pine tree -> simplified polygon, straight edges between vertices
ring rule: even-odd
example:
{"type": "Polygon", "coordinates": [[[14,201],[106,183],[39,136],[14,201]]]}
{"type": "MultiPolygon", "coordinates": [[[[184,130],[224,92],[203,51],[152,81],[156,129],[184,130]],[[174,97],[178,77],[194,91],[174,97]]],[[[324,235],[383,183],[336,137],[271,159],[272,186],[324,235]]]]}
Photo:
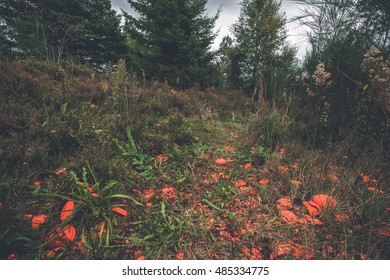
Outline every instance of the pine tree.
{"type": "Polygon", "coordinates": [[[126,56],[126,45],[120,29],[120,17],[113,11],[109,0],[69,0],[65,1],[45,0],[3,0],[0,4],[0,27],[3,31],[5,40],[4,47],[7,52],[18,58],[31,57],[38,59],[44,59],[49,63],[57,63],[63,58],[72,58],[89,62],[97,67],[110,61],[116,62],[120,57],[126,56]]]}
{"type": "Polygon", "coordinates": [[[207,0],[137,0],[128,0],[131,7],[139,14],[138,18],[126,14],[126,30],[130,47],[130,54],[133,65],[133,70],[139,74],[143,71],[149,79],[155,79],[161,82],[167,81],[171,85],[181,87],[189,87],[196,83],[206,83],[211,70],[211,63],[213,56],[209,49],[216,36],[213,30],[219,11],[212,17],[204,16],[207,0]]]}
{"type": "Polygon", "coordinates": [[[234,62],[236,68],[240,69],[240,75],[241,87],[248,93],[252,92],[254,96],[260,94],[264,98],[266,88],[265,79],[265,69],[276,61],[277,52],[284,43],[286,38],[285,27],[286,21],[284,16],[279,13],[280,7],[280,3],[275,0],[244,0],[241,4],[241,9],[238,21],[232,26],[232,31],[235,38],[236,56],[240,58],[234,62]]]}

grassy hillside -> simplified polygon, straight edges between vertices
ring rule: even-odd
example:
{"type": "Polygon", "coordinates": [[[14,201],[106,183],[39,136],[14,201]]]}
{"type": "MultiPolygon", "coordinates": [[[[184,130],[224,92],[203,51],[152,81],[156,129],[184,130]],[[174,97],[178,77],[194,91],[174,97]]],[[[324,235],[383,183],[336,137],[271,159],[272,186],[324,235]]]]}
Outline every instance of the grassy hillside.
{"type": "Polygon", "coordinates": [[[358,146],[351,139],[322,147],[313,147],[304,135],[305,120],[300,109],[292,103],[284,108],[275,108],[266,104],[260,106],[238,92],[220,92],[214,89],[178,91],[162,84],[147,85],[127,75],[123,67],[102,73],[68,62],[53,68],[35,61],[13,62],[1,60],[0,68],[0,259],[19,259],[390,259],[389,157],[374,145],[358,146]]]}

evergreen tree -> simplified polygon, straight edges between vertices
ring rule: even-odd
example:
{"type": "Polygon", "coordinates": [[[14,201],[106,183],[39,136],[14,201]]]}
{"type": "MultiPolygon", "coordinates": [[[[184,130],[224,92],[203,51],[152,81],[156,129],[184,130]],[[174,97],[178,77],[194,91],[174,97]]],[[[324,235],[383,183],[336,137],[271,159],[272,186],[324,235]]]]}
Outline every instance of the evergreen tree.
{"type": "Polygon", "coordinates": [[[244,60],[243,53],[238,51],[234,44],[234,40],[229,36],[225,36],[220,43],[219,48],[217,53],[216,62],[219,75],[219,82],[218,86],[222,89],[240,89],[242,84],[240,79],[241,75],[241,70],[239,66],[240,61],[244,60]]]}
{"type": "Polygon", "coordinates": [[[273,0],[244,0],[241,4],[241,9],[238,21],[233,25],[232,30],[236,44],[235,58],[239,58],[232,62],[238,65],[232,66],[241,70],[238,72],[241,86],[247,93],[251,93],[255,96],[260,94],[262,99],[265,98],[267,84],[266,86],[265,68],[275,63],[278,52],[285,41],[286,36],[285,31],[285,17],[279,13],[280,3],[273,0]]]}
{"type": "Polygon", "coordinates": [[[96,66],[112,61],[116,61],[126,55],[126,45],[120,29],[120,17],[113,11],[109,0],[69,0],[65,1],[45,0],[3,0],[0,4],[0,26],[4,31],[6,41],[4,45],[8,52],[13,54],[16,58],[31,57],[39,59],[46,59],[48,63],[58,63],[62,58],[70,57],[89,62],[96,66]]]}
{"type": "Polygon", "coordinates": [[[188,87],[196,83],[206,84],[211,73],[211,63],[213,55],[210,51],[210,47],[217,34],[212,32],[220,11],[213,17],[204,16],[207,0],[128,0],[131,7],[140,15],[136,18],[126,13],[126,30],[130,47],[130,53],[133,64],[133,70],[139,73],[144,72],[149,79],[155,79],[161,82],[167,81],[171,85],[182,87],[188,87]]]}

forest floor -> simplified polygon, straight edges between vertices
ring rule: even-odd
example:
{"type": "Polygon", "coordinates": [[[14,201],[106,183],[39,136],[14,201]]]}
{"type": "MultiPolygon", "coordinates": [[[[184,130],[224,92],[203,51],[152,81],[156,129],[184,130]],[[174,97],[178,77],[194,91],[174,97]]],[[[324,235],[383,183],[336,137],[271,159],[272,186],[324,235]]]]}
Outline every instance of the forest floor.
{"type": "Polygon", "coordinates": [[[261,109],[250,99],[237,92],[224,93],[213,90],[193,89],[181,92],[162,85],[142,86],[129,77],[120,84],[110,75],[95,76],[93,71],[80,66],[68,65],[61,70],[46,69],[40,64],[29,63],[18,65],[9,63],[2,86],[0,150],[0,223],[0,259],[270,259],[390,259],[390,244],[389,163],[380,151],[369,149],[353,150],[347,142],[331,144],[321,150],[295,136],[296,123],[283,108],[277,109],[265,104],[261,109]]]}

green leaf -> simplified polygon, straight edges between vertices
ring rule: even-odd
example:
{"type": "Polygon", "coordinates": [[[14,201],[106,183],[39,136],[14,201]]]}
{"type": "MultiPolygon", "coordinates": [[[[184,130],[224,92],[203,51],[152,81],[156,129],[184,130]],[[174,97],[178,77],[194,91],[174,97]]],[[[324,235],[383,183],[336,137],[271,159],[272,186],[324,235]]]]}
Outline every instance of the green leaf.
{"type": "Polygon", "coordinates": [[[83,181],[85,184],[88,184],[87,173],[86,169],[87,168],[83,167],[82,175],[83,181]]]}
{"type": "Polygon", "coordinates": [[[103,187],[102,191],[106,191],[110,189],[115,187],[116,186],[118,182],[114,180],[109,180],[111,181],[108,181],[104,188],[103,187]]]}
{"type": "Polygon", "coordinates": [[[166,219],[165,212],[166,207],[164,201],[162,201],[161,206],[161,213],[165,220],[165,217],[166,219]]]}
{"type": "Polygon", "coordinates": [[[106,196],[106,199],[116,198],[120,198],[129,199],[133,201],[136,205],[142,206],[144,205],[132,197],[127,195],[119,194],[114,194],[112,195],[106,196]]]}
{"type": "Polygon", "coordinates": [[[144,241],[143,239],[136,237],[130,237],[129,239],[133,244],[138,245],[143,243],[144,241]]]}
{"type": "Polygon", "coordinates": [[[66,113],[67,109],[68,102],[67,104],[67,102],[61,105],[60,113],[63,115],[66,113]]]}
{"type": "Polygon", "coordinates": [[[82,231],[81,238],[84,248],[85,246],[88,249],[92,250],[92,247],[88,242],[85,236],[86,236],[84,228],[82,231]]]}
{"type": "Polygon", "coordinates": [[[206,199],[202,199],[202,201],[206,203],[212,207],[213,208],[219,211],[221,211],[223,210],[210,201],[206,199]]]}
{"type": "Polygon", "coordinates": [[[80,181],[78,177],[75,172],[71,171],[70,173],[72,178],[75,182],[79,182],[80,181]]]}

